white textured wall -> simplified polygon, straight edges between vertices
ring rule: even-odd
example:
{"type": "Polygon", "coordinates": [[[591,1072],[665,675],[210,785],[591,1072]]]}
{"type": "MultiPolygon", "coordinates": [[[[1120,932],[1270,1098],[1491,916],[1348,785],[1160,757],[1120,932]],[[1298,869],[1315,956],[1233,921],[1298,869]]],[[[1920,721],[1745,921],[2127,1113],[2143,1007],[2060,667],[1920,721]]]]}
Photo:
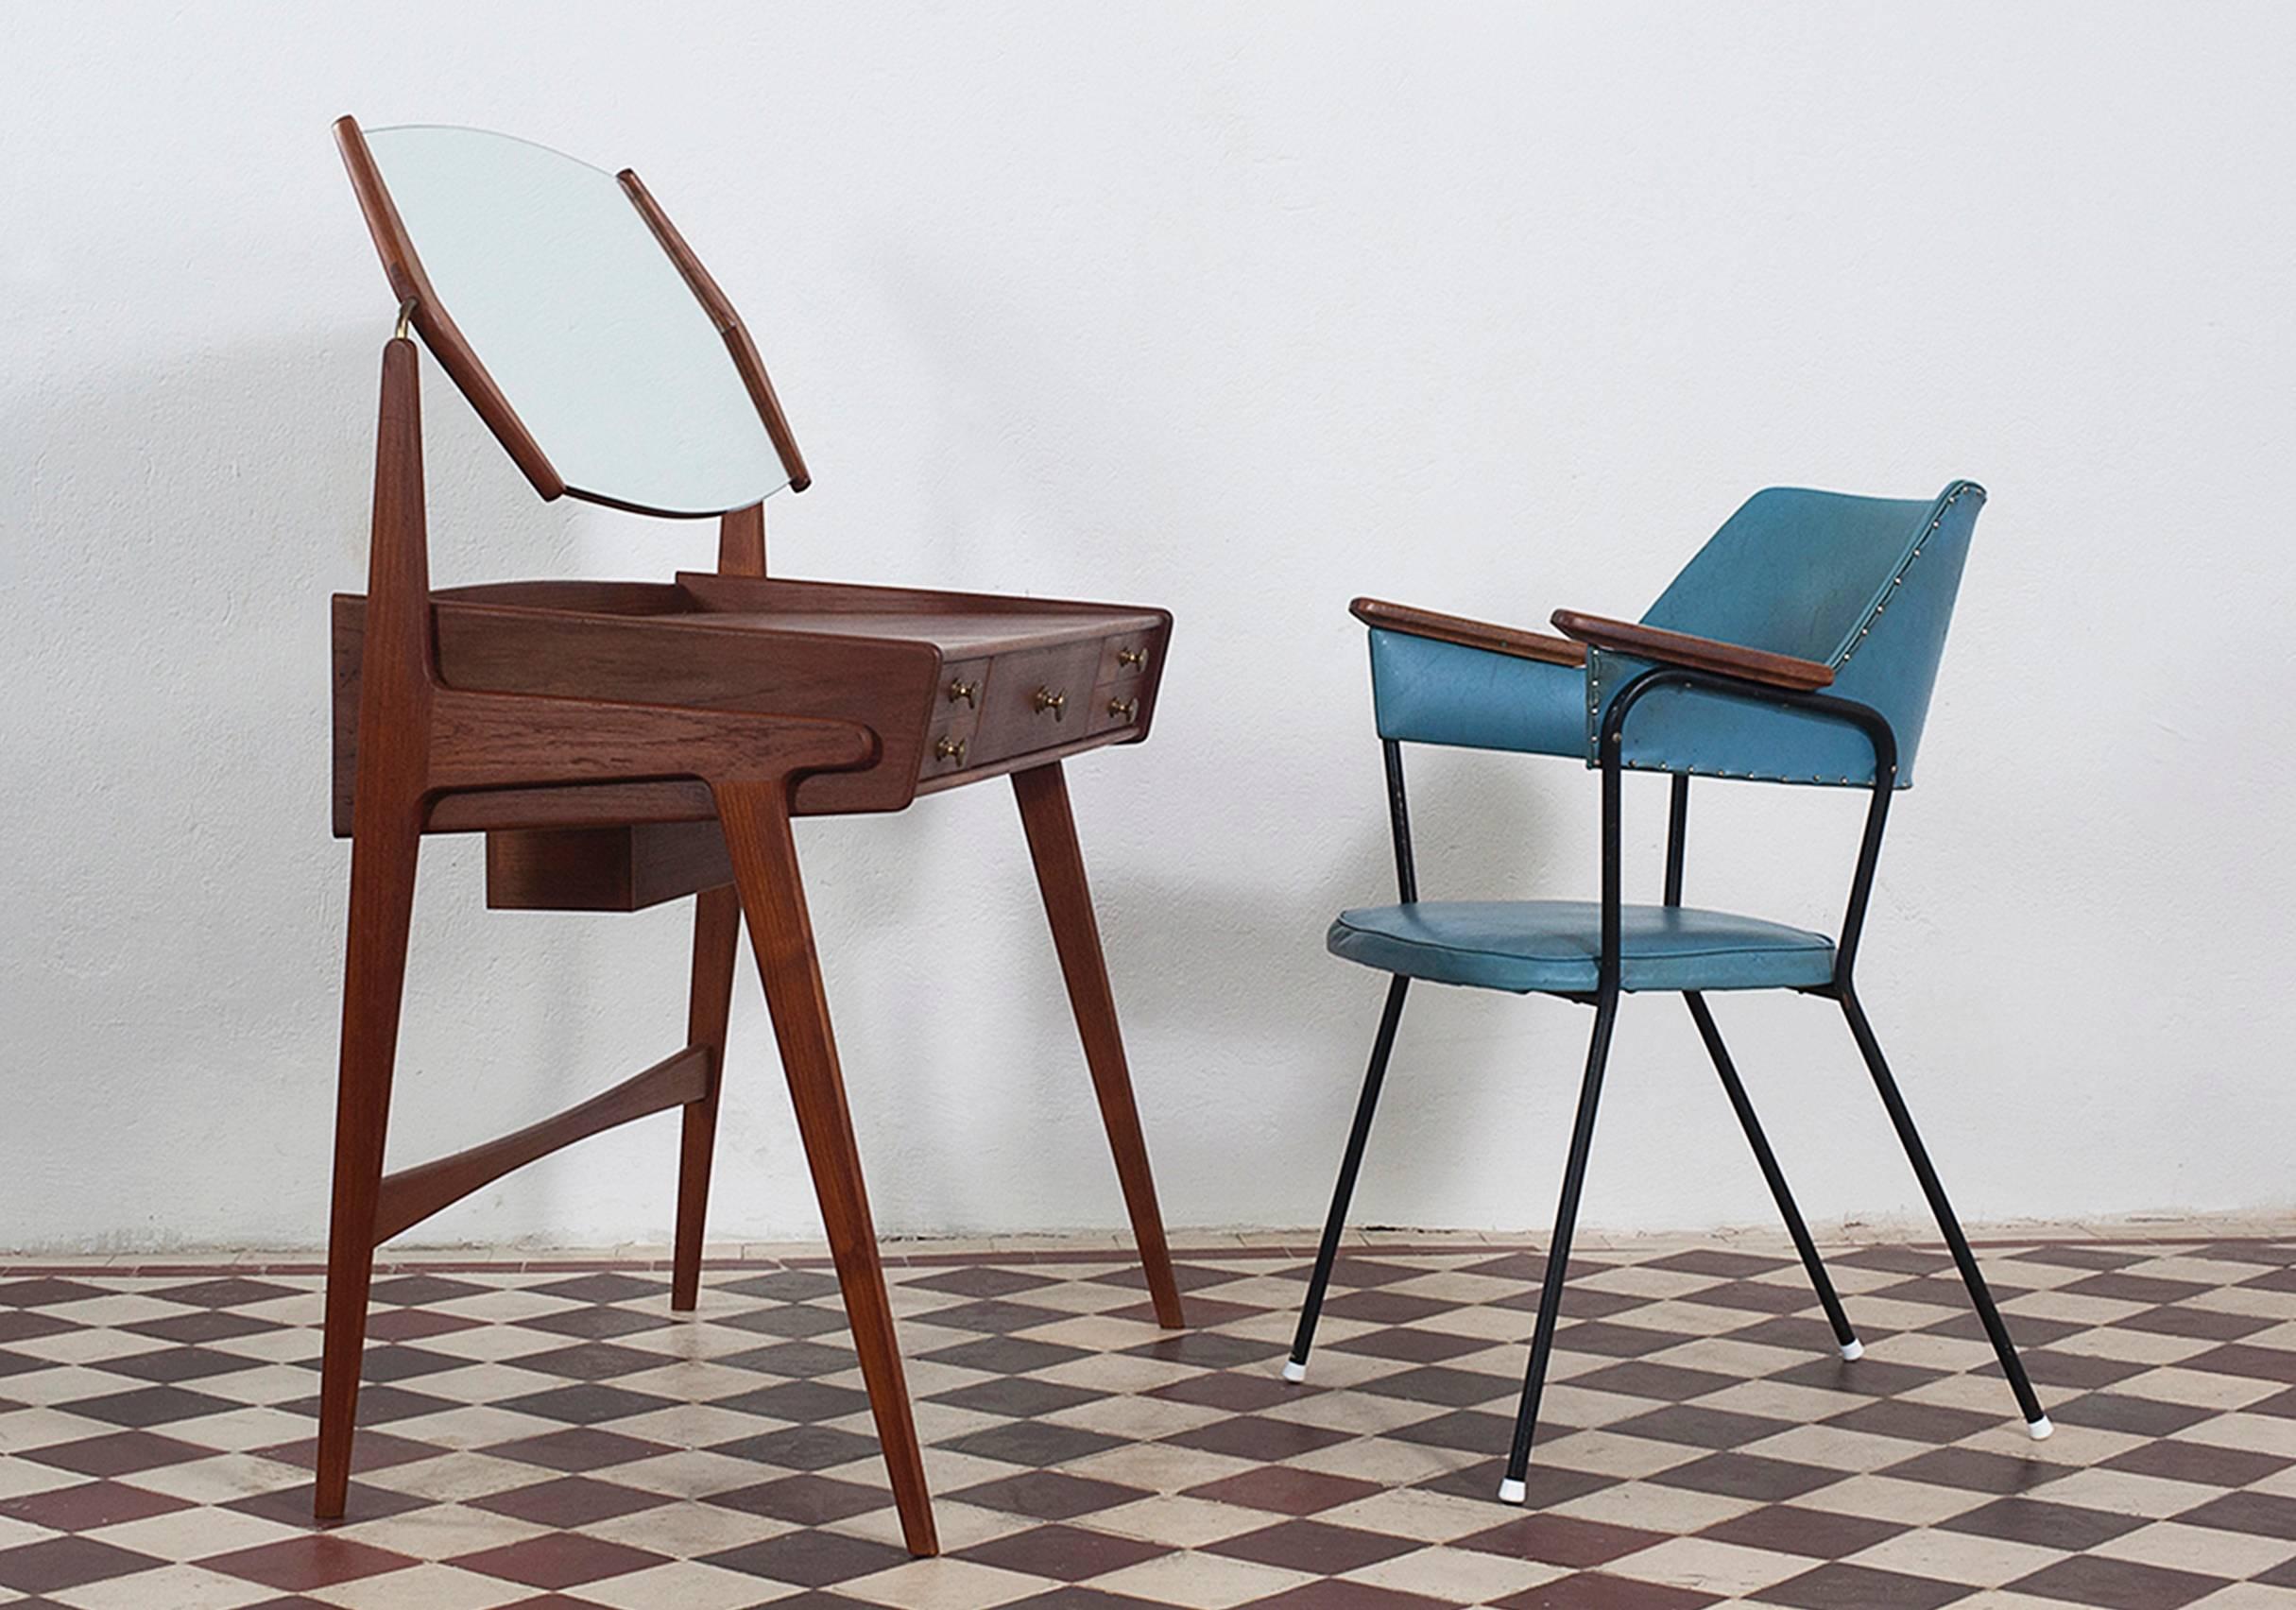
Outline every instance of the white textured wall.
{"type": "MultiPolygon", "coordinates": [[[[2270,6],[550,7],[407,2],[388,7],[12,5],[0,44],[0,1246],[310,1243],[322,1234],[347,848],[328,836],[327,592],[361,584],[376,362],[390,306],[326,129],[333,115],[490,125],[644,173],[754,325],[819,480],[770,510],[773,560],[787,573],[1156,601],[1180,620],[1156,741],[1078,763],[1072,780],[1166,1206],[1175,1225],[1302,1224],[1320,1216],[1381,987],[1322,951],[1332,911],[1390,897],[1357,591],[1534,624],[1559,604],[1632,616],[1747,491],[1775,482],[1922,496],[1964,472],[1991,488],[1915,790],[1901,804],[1867,949],[1868,1002],[1965,1212],[1982,1219],[2296,1205],[2289,926],[2290,589],[2296,12],[2270,6]]],[[[799,828],[879,1223],[894,1232],[1114,1226],[1122,1216],[1010,800],[996,783],[882,817],[799,828]]],[[[686,908],[625,917],[487,915],[476,841],[433,840],[422,869],[392,1156],[411,1161],[548,1111],[668,1051],[682,1036],[686,908]]],[[[1426,989],[1411,1010],[1359,1207],[1371,1222],[1520,1227],[1549,1217],[1587,1016],[1568,1004],[1426,989]]],[[[1586,1214],[1605,1227],[1763,1221],[1768,1207],[1681,1008],[1653,998],[1623,1016],[1586,1214]]],[[[536,499],[435,369],[427,371],[436,578],[661,574],[709,559],[712,533],[536,499]]],[[[1823,1003],[1780,997],[1719,1008],[1813,1219],[1919,1208],[1841,1024],[1823,1003]]],[[[1594,786],[1569,763],[1427,753],[1414,770],[1430,895],[1592,888],[1594,786]]],[[[1706,787],[1695,830],[1691,898],[1831,923],[1854,839],[1857,800],[1706,787]]],[[[659,1118],[516,1175],[431,1225],[435,1238],[661,1239],[670,1221],[675,1122],[659,1118]]],[[[753,974],[744,971],[712,1229],[795,1236],[816,1225],[753,974]]],[[[1630,832],[1653,890],[1662,791],[1641,787],[1630,832]]]]}

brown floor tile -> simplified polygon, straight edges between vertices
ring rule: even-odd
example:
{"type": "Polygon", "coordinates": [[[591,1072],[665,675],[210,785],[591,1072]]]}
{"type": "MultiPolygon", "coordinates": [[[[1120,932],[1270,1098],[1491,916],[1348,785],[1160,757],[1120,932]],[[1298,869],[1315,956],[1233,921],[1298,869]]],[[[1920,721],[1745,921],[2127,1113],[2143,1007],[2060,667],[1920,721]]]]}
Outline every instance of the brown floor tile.
{"type": "Polygon", "coordinates": [[[1187,1496],[1212,1501],[1297,1516],[1311,1515],[1365,1498],[1381,1490],[1378,1483],[1284,1465],[1270,1465],[1188,1489],[1187,1496]]]}
{"type": "Polygon", "coordinates": [[[24,1449],[17,1456],[35,1463],[92,1476],[117,1477],[204,1458],[210,1450],[164,1435],[141,1431],[128,1431],[24,1449]]]}
{"type": "Polygon", "coordinates": [[[2228,1488],[2243,1488],[2296,1463],[2296,1458],[2216,1446],[2202,1442],[2176,1439],[2150,1442],[2116,1454],[2103,1462],[2103,1467],[2172,1480],[2228,1488]]]}
{"type": "Polygon", "coordinates": [[[1792,1429],[1791,1422],[1714,1409],[1695,1404],[1673,1404],[1615,1424],[1607,1429],[1614,1433],[1711,1449],[1731,1449],[1792,1429]]]}
{"type": "Polygon", "coordinates": [[[888,1491],[811,1473],[802,1473],[708,1496],[704,1501],[717,1506],[807,1526],[833,1523],[888,1506],[892,1500],[888,1491]]]}
{"type": "Polygon", "coordinates": [[[1057,1471],[1033,1470],[969,1487],[951,1495],[953,1499],[985,1508],[1047,1520],[1070,1520],[1151,1496],[1143,1489],[1057,1471]]]}
{"type": "Polygon", "coordinates": [[[0,1586],[29,1594],[67,1590],[136,1573],[164,1564],[156,1558],[86,1537],[63,1535],[0,1550],[0,1586]]]}
{"type": "Polygon", "coordinates": [[[1531,1515],[1456,1540],[1452,1547],[1581,1569],[1602,1565],[1666,1541],[1667,1533],[1585,1520],[1565,1516],[1531,1515]]]}
{"type": "Polygon", "coordinates": [[[1260,1416],[1245,1415],[1216,1422],[1164,1439],[1180,1446],[1235,1457],[1270,1463],[1294,1458],[1348,1440],[1348,1431],[1260,1416]]]}
{"type": "Polygon", "coordinates": [[[1353,1581],[1331,1580],[1305,1584],[1252,1602],[1247,1610],[1451,1610],[1445,1601],[1353,1581]]]}
{"type": "Polygon", "coordinates": [[[2075,1552],[2087,1550],[2148,1524],[2141,1516],[2049,1502],[2043,1498],[2014,1497],[2000,1499],[1941,1523],[1945,1530],[2075,1552]]]}
{"type": "Polygon", "coordinates": [[[1493,1601],[1497,1610],[1701,1610],[1721,1601],[1716,1595],[1595,1573],[1581,1573],[1493,1601]]]}
{"type": "Polygon", "coordinates": [[[208,1569],[293,1593],[388,1573],[419,1563],[410,1556],[329,1533],[317,1533],[201,1559],[197,1563],[208,1569]]]}
{"type": "Polygon", "coordinates": [[[1746,1513],[1706,1528],[1698,1535],[1744,1547],[1823,1559],[1841,1559],[1909,1530],[1905,1524],[1788,1504],[1775,1504],[1746,1513]]]}
{"type": "Polygon", "coordinates": [[[1002,1536],[962,1550],[955,1557],[1003,1569],[1063,1581],[1082,1581],[1117,1571],[1173,1551],[1165,1546],[1057,1523],[1002,1536]]]}
{"type": "Polygon", "coordinates": [[[481,1496],[469,1500],[472,1507],[557,1529],[573,1530],[669,1502],[666,1497],[581,1476],[568,1476],[499,1493],[481,1496]]]}
{"type": "MultiPolygon", "coordinates": [[[[657,1456],[672,1451],[664,1445],[595,1429],[582,1428],[525,1438],[495,1446],[486,1450],[494,1457],[568,1472],[591,1471],[657,1456]]],[[[362,1447],[368,1440],[364,1435],[358,1440],[362,1447]]]]}
{"type": "Polygon", "coordinates": [[[460,1568],[539,1588],[572,1589],[663,1564],[666,1556],[599,1538],[560,1532],[460,1556],[448,1562],[460,1568]]]}
{"type": "Polygon", "coordinates": [[[1208,1551],[1289,1569],[1333,1575],[1358,1569],[1419,1547],[1413,1540],[1306,1519],[1294,1519],[1206,1546],[1208,1551]]]}
{"type": "Polygon", "coordinates": [[[99,1481],[80,1485],[51,1489],[0,1501],[0,1516],[60,1532],[79,1533],[191,1507],[186,1500],[116,1482],[99,1481]]]}
{"type": "Polygon", "coordinates": [[[872,1574],[908,1561],[906,1551],[886,1544],[830,1532],[807,1531],[791,1533],[705,1556],[704,1562],[720,1567],[802,1586],[819,1587],[872,1574]]]}
{"type": "Polygon", "coordinates": [[[872,1437],[832,1427],[810,1425],[789,1427],[712,1446],[711,1452],[756,1464],[808,1471],[826,1469],[876,1456],[879,1447],[872,1437]]]}
{"type": "Polygon", "coordinates": [[[2006,1585],[2014,1591],[2036,1597],[2061,1600],[2094,1610],[2176,1610],[2230,1584],[2227,1580],[2105,1557],[2083,1555],[2063,1561],[2006,1585]]]}
{"type": "Polygon", "coordinates": [[[1728,1497],[1776,1502],[1797,1498],[1842,1480],[1844,1472],[1743,1453],[1724,1451],[1655,1474],[1651,1480],[1663,1485],[1684,1487],[1728,1497]]]}
{"type": "Polygon", "coordinates": [[[1950,1583],[1834,1562],[1765,1589],[1753,1596],[1760,1602],[1794,1607],[1798,1610],[1932,1610],[1968,1597],[1975,1591],[1969,1584],[1950,1583]]]}
{"type": "Polygon", "coordinates": [[[2185,1512],[2174,1518],[2185,1524],[2239,1532],[2287,1540],[2296,1548],[2296,1498],[2252,1491],[2234,1492],[2185,1512]]]}

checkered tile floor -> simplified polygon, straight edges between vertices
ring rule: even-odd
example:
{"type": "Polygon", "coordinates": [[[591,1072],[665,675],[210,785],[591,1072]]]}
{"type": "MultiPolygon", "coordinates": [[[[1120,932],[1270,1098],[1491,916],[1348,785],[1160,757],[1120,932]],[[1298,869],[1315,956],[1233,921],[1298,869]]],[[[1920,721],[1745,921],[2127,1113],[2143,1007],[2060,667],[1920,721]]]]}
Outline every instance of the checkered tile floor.
{"type": "Polygon", "coordinates": [[[1840,1249],[1829,1260],[1869,1351],[1842,1363],[1790,1253],[1678,1244],[1593,1250],[1576,1261],[1526,1513],[1492,1500],[1536,1295],[1535,1249],[1451,1242],[1357,1248],[1344,1259],[1307,1385],[1277,1379],[1305,1274],[1307,1248],[1236,1244],[1181,1255],[1195,1331],[1157,1332],[1130,1263],[1106,1251],[917,1256],[891,1267],[946,1555],[914,1562],[901,1550],[831,1276],[813,1259],[713,1268],[697,1319],[673,1321],[657,1267],[428,1264],[379,1279],[351,1517],[326,1532],[307,1523],[320,1280],[308,1268],[0,1269],[0,1604],[196,1610],[324,1605],[364,1610],[612,1606],[1093,1610],[1142,1605],[1365,1610],[1466,1605],[1675,1610],[1722,1603],[1876,1610],[1938,1606],[2296,1607],[2296,1241],[2003,1244],[1982,1254],[2060,1430],[2029,1443],[1945,1258],[1926,1246],[1840,1249]]]}

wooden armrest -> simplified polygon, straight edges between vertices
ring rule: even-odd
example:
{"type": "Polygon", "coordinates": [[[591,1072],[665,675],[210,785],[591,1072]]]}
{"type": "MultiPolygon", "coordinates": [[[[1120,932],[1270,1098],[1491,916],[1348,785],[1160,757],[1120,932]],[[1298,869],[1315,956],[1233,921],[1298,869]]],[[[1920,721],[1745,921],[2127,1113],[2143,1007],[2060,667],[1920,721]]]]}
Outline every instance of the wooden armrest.
{"type": "Polygon", "coordinates": [[[1360,596],[1350,604],[1350,613],[1370,626],[1564,666],[1580,667],[1585,663],[1585,649],[1567,640],[1510,627],[1360,596]]]}
{"type": "Polygon", "coordinates": [[[1812,692],[1831,684],[1834,671],[1825,663],[1566,609],[1553,612],[1552,624],[1568,638],[1598,647],[1792,691],[1812,692]]]}

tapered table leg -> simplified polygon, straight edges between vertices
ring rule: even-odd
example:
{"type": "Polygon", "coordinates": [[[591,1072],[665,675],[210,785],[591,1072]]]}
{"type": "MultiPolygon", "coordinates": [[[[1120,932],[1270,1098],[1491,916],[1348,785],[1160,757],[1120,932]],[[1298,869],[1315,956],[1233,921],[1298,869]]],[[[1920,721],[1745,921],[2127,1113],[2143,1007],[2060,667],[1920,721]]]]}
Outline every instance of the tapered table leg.
{"type": "Polygon", "coordinates": [[[377,1210],[420,839],[420,809],[363,811],[354,830],[324,1327],[315,1514],[319,1520],[339,1518],[345,1511],[374,1254],[377,1210]]]}
{"type": "Polygon", "coordinates": [[[1169,1329],[1185,1324],[1168,1248],[1062,768],[1055,762],[1014,773],[1013,780],[1026,836],[1158,1323],[1169,1329]]]}
{"type": "Polygon", "coordinates": [[[787,782],[717,784],[715,793],[742,906],[749,931],[907,1546],[917,1556],[938,1553],[931,1502],[834,1042],[788,814],[787,782]]]}
{"type": "Polygon", "coordinates": [[[688,1311],[696,1307],[704,1242],[706,1215],[741,918],[739,894],[731,885],[701,891],[696,898],[688,1042],[711,1052],[709,1089],[703,1098],[684,1107],[671,1299],[673,1311],[688,1311]]]}

